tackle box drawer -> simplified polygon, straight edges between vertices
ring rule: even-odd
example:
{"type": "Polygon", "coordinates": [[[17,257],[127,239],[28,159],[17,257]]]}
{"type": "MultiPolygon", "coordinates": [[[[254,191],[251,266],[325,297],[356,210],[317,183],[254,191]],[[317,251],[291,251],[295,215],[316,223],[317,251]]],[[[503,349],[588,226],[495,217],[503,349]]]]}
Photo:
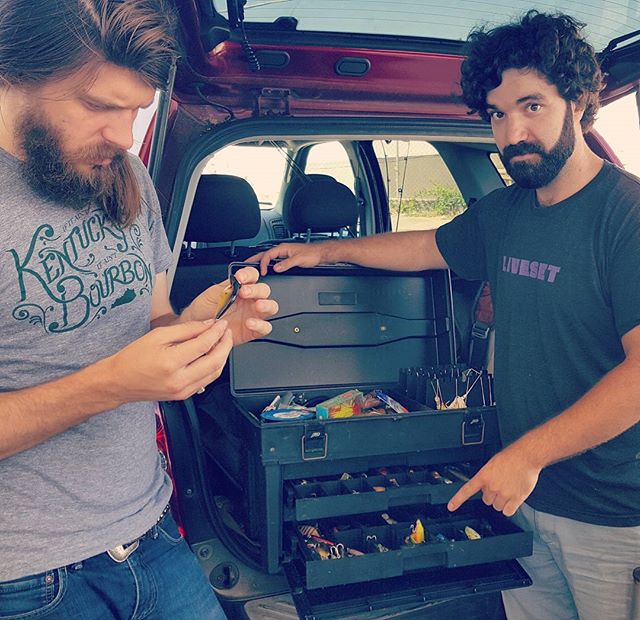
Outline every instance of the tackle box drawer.
{"type": "Polygon", "coordinates": [[[439,464],[424,466],[381,468],[354,474],[343,473],[340,477],[326,477],[318,479],[285,481],[285,510],[284,517],[286,521],[301,521],[362,513],[385,511],[393,507],[419,503],[432,504],[446,504],[464,484],[480,468],[480,464],[439,464]]]}
{"type": "MultiPolygon", "coordinates": [[[[447,515],[446,507],[433,513],[429,509],[413,512],[403,510],[389,514],[397,523],[390,525],[378,515],[367,515],[371,519],[357,518],[345,528],[345,522],[331,518],[317,524],[324,540],[330,540],[344,555],[337,554],[335,558],[324,559],[308,545],[318,545],[314,542],[306,543],[299,526],[292,536],[294,556],[304,562],[306,588],[311,589],[368,581],[372,579],[397,577],[416,570],[438,567],[450,568],[495,562],[532,555],[532,534],[523,531],[500,513],[476,500],[467,505],[466,509],[447,515]],[[419,518],[425,533],[425,542],[418,544],[409,543],[412,527],[419,518]],[[470,527],[482,537],[471,541],[464,532],[466,527],[470,527]]],[[[316,528],[315,523],[308,527],[316,528]]]]}
{"type": "MultiPolygon", "coordinates": [[[[420,409],[404,414],[324,420],[273,422],[264,423],[257,415],[271,400],[276,393],[269,393],[258,398],[239,398],[235,401],[240,413],[238,421],[243,427],[243,435],[257,452],[263,465],[272,464],[283,465],[316,461],[324,463],[316,465],[316,471],[320,471],[333,460],[376,457],[382,462],[389,456],[408,452],[421,453],[434,450],[456,450],[497,444],[499,435],[495,407],[480,407],[440,411],[426,409],[424,405],[417,405],[420,409]]],[[[454,455],[451,460],[463,461],[468,459],[454,455]]],[[[313,394],[314,390],[307,390],[306,394],[313,394]]],[[[367,390],[366,386],[358,385],[363,390],[367,390]]],[[[324,391],[331,394],[331,390],[324,391]]]]}
{"type": "MultiPolygon", "coordinates": [[[[441,618],[446,616],[437,615],[437,611],[444,602],[451,615],[447,617],[476,618],[496,617],[495,605],[485,607],[486,615],[482,615],[477,602],[472,603],[458,600],[471,595],[480,595],[482,601],[496,600],[482,595],[531,585],[532,581],[516,560],[445,569],[435,568],[416,571],[402,576],[323,588],[309,589],[305,587],[304,566],[294,562],[286,563],[284,567],[298,614],[301,620],[332,620],[391,609],[393,614],[376,616],[381,618],[402,617],[402,609],[413,609],[417,605],[426,609],[436,610],[436,617],[441,618]]],[[[413,618],[418,617],[414,612],[407,616],[413,618]]]]}

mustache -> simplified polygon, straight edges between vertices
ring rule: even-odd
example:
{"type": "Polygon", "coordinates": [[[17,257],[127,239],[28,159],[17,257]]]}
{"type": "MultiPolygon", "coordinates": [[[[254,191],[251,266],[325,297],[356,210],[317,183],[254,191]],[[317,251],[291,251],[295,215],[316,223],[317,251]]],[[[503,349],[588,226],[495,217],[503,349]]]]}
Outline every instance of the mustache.
{"type": "Polygon", "coordinates": [[[115,148],[108,145],[97,145],[99,146],[87,147],[76,153],[70,158],[73,161],[95,161],[112,160],[112,164],[116,164],[122,161],[125,156],[125,151],[121,149],[115,148]]]}
{"type": "Polygon", "coordinates": [[[503,150],[503,157],[508,160],[512,159],[514,157],[529,154],[547,155],[547,153],[542,146],[536,144],[534,143],[520,142],[514,145],[508,145],[503,150]]]}
{"type": "Polygon", "coordinates": [[[60,202],[73,208],[82,209],[93,203],[102,207],[108,219],[117,225],[131,225],[141,212],[141,197],[137,179],[126,151],[106,142],[85,146],[74,152],[66,153],[63,148],[60,133],[43,117],[32,111],[25,111],[16,126],[15,137],[25,154],[21,173],[34,192],[45,199],[60,202]],[[109,165],[94,165],[89,172],[79,171],[77,165],[110,160],[109,165]]]}

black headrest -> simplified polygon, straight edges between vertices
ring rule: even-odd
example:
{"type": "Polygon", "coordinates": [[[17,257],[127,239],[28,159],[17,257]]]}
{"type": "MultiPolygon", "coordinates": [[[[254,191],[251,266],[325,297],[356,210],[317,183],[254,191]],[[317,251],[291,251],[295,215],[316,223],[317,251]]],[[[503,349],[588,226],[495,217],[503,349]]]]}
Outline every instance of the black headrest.
{"type": "Polygon", "coordinates": [[[297,173],[292,176],[285,189],[282,202],[282,210],[283,218],[286,222],[289,217],[289,213],[293,197],[301,187],[307,184],[309,180],[326,179],[335,181],[335,179],[329,175],[314,173],[305,174],[303,173],[297,173]]]}
{"type": "Polygon", "coordinates": [[[201,176],[196,192],[184,240],[210,243],[232,241],[256,237],[259,231],[261,219],[259,203],[254,191],[247,181],[239,177],[228,175],[208,174],[201,176]]]}
{"type": "Polygon", "coordinates": [[[293,233],[301,233],[310,230],[314,232],[335,232],[344,227],[356,226],[358,217],[357,202],[354,194],[349,188],[331,177],[311,178],[293,195],[289,207],[288,212],[283,214],[285,226],[293,233]]]}

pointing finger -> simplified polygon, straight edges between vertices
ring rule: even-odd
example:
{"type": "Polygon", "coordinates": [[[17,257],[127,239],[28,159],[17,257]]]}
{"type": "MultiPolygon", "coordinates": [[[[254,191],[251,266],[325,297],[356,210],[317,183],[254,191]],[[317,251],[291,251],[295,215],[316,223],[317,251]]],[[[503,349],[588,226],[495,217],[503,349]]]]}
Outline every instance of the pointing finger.
{"type": "Polygon", "coordinates": [[[448,510],[452,512],[456,510],[465,502],[482,488],[482,484],[476,475],[475,477],[462,486],[449,502],[447,506],[448,510]]]}

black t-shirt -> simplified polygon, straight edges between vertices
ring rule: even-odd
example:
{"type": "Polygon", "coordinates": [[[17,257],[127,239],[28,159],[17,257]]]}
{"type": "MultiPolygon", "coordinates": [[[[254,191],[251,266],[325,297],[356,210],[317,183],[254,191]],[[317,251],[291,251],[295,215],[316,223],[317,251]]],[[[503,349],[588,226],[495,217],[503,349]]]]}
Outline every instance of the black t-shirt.
{"type": "MultiPolygon", "coordinates": [[[[492,192],[450,223],[441,227],[436,234],[437,245],[451,269],[464,278],[490,281],[496,322],[495,374],[497,403],[503,443],[507,444],[569,407],[625,357],[620,337],[640,323],[640,180],[606,162],[600,172],[589,184],[568,199],[549,207],[540,207],[534,191],[513,186],[492,192]]],[[[640,526],[640,423],[619,436],[587,452],[545,468],[528,502],[534,509],[594,524],[618,526],[640,526]]],[[[614,409],[603,413],[603,423],[617,414],[614,409]]]]}

